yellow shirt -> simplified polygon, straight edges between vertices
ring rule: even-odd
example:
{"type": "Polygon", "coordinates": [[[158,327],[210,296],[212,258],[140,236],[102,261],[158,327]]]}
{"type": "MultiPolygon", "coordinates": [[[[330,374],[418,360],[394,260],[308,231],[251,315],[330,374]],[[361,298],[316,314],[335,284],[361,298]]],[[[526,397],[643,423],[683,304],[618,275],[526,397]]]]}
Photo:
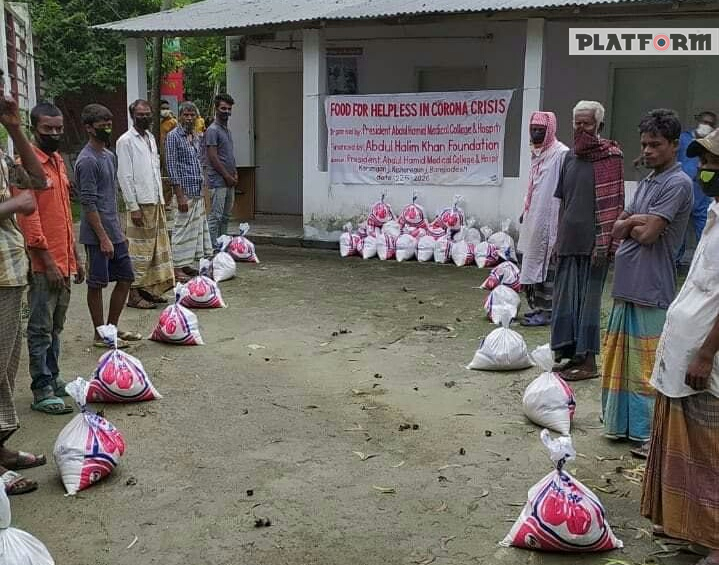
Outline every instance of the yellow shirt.
{"type": "Polygon", "coordinates": [[[165,140],[168,133],[178,126],[177,118],[171,116],[170,117],[161,119],[160,128],[160,145],[159,150],[163,177],[166,176],[165,151],[165,140]]]}

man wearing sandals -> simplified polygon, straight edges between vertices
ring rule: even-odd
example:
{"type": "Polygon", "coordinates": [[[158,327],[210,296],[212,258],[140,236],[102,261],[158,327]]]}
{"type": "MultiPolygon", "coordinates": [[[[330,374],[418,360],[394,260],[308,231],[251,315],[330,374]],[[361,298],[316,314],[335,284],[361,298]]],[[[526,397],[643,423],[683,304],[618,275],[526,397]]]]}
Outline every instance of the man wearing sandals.
{"type": "Polygon", "coordinates": [[[36,205],[32,193],[28,190],[20,190],[16,196],[11,196],[10,186],[43,189],[47,186],[43,169],[32,147],[22,132],[21,120],[17,103],[4,97],[2,75],[0,71],[0,123],[4,125],[24,165],[27,175],[22,174],[21,168],[6,160],[4,155],[0,154],[0,478],[7,493],[11,495],[29,492],[37,489],[37,482],[27,479],[15,471],[46,464],[45,456],[10,450],[4,444],[19,427],[13,396],[22,343],[21,320],[22,298],[27,281],[29,266],[24,240],[15,220],[16,215],[26,215],[34,212],[36,205]]]}
{"type": "Polygon", "coordinates": [[[118,164],[118,180],[127,209],[125,232],[129,242],[129,251],[136,277],[130,291],[127,305],[132,308],[151,309],[168,301],[161,296],[174,287],[173,267],[170,242],[167,229],[158,149],[154,138],[149,132],[152,120],[152,108],[147,100],[137,100],[128,107],[134,126],[119,138],[116,145],[118,164]]]}
{"type": "Polygon", "coordinates": [[[20,215],[17,219],[30,255],[32,272],[28,301],[30,310],[27,329],[27,339],[32,392],[34,399],[31,409],[49,414],[64,414],[72,411],[60,397],[66,396],[65,383],[60,376],[59,360],[60,352],[60,335],[63,329],[71,296],[70,277],[75,273],[75,284],[84,281],[84,269],[78,258],[75,242],[70,204],[70,184],[62,156],[57,152],[64,132],[64,120],[61,111],[52,103],[42,102],[32,109],[30,117],[35,143],[34,152],[43,168],[47,181],[47,189],[35,194],[36,210],[28,216],[20,215]]]}
{"type": "Polygon", "coordinates": [[[179,110],[179,125],[166,136],[166,160],[168,173],[177,199],[177,208],[172,239],[172,249],[175,279],[179,282],[185,282],[198,273],[199,260],[212,254],[212,248],[203,193],[204,176],[200,156],[201,152],[200,137],[194,130],[196,117],[199,115],[196,107],[192,102],[183,102],[179,110]]]}
{"type": "MultiPolygon", "coordinates": [[[[83,109],[81,119],[90,139],[78,156],[75,166],[75,177],[79,190],[82,207],[80,230],[80,243],[85,245],[87,257],[87,301],[94,329],[107,323],[117,326],[134,278],[133,266],[129,254],[127,239],[122,231],[117,207],[116,170],[115,156],[107,149],[112,135],[112,114],[107,108],[98,104],[90,104],[83,109]],[[104,319],[103,290],[112,280],[116,283],[111,295],[107,320],[104,319]]],[[[136,333],[118,331],[119,345],[126,346],[126,340],[139,340],[142,336],[136,333]]],[[[105,345],[95,329],[95,345],[101,347],[105,345]]]]}
{"type": "Polygon", "coordinates": [[[692,142],[687,151],[688,156],[701,158],[697,179],[704,194],[712,199],[706,224],[693,259],[686,281],[666,313],[666,320],[656,352],[656,359],[650,384],[657,390],[651,440],[644,481],[641,509],[642,515],[651,520],[656,534],[688,541],[692,550],[708,553],[697,565],[719,565],[719,402],[719,372],[717,360],[719,349],[719,129],[692,142]]]}
{"type": "Polygon", "coordinates": [[[524,210],[520,219],[521,226],[517,248],[522,254],[520,282],[525,290],[528,304],[531,310],[520,323],[524,326],[545,326],[551,324],[553,282],[556,265],[554,249],[556,243],[559,208],[559,201],[554,195],[564,160],[569,148],[556,138],[557,121],[554,112],[534,112],[530,118],[531,160],[529,183],[524,210]]]}
{"type": "Polygon", "coordinates": [[[568,360],[561,368],[565,380],[576,381],[599,377],[595,359],[600,349],[600,321],[601,299],[610,259],[620,243],[612,237],[612,230],[615,222],[624,209],[623,155],[616,142],[601,137],[605,111],[600,103],[593,101],[580,101],[573,110],[574,134],[574,147],[565,157],[555,196],[561,200],[556,248],[557,262],[553,293],[553,311],[551,323],[551,346],[557,360],[568,360]]]}

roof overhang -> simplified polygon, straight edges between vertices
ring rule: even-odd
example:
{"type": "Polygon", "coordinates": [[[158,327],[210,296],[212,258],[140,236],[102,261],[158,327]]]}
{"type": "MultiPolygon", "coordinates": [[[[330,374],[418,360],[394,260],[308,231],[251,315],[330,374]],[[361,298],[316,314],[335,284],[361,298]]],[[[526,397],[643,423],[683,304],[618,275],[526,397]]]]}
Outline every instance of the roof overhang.
{"type": "Polygon", "coordinates": [[[205,0],[184,7],[94,26],[97,29],[117,32],[130,37],[210,35],[247,35],[273,31],[378,23],[393,24],[425,23],[439,19],[477,16],[495,19],[523,19],[533,17],[544,17],[549,19],[588,18],[596,17],[609,18],[641,17],[649,15],[671,17],[695,14],[719,13],[719,2],[699,0],[333,0],[205,0]]]}

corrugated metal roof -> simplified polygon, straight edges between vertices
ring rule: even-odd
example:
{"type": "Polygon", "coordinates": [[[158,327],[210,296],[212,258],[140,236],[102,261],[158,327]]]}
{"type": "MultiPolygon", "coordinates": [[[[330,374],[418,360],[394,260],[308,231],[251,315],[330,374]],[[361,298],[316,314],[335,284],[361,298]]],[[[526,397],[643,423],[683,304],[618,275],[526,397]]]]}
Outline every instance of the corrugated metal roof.
{"type": "Polygon", "coordinates": [[[411,15],[520,10],[623,3],[642,4],[670,3],[674,0],[207,0],[181,8],[95,26],[99,29],[119,31],[127,34],[148,33],[186,33],[192,31],[212,31],[235,30],[327,20],[349,20],[411,15]]]}

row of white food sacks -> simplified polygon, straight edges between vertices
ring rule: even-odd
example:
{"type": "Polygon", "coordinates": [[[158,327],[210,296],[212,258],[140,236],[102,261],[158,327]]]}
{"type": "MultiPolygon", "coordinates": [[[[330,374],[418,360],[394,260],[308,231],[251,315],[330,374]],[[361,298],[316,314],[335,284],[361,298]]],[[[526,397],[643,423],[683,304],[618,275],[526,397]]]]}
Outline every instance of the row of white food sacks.
{"type": "Polygon", "coordinates": [[[392,260],[403,261],[415,259],[421,262],[453,263],[459,266],[476,265],[481,268],[493,267],[505,261],[517,262],[514,240],[507,232],[512,220],[504,220],[500,231],[494,232],[488,225],[477,229],[473,220],[466,221],[464,211],[460,205],[461,197],[455,196],[452,205],[439,211],[431,222],[423,207],[417,203],[417,196],[396,216],[383,196],[381,200],[373,204],[366,220],[354,232],[351,224],[346,224],[340,239],[340,253],[341,257],[360,256],[365,260],[376,256],[381,260],[392,260]]]}
{"type": "Polygon", "coordinates": [[[577,456],[569,435],[576,408],[575,394],[559,373],[553,371],[554,357],[549,344],[537,348],[529,355],[523,336],[510,328],[511,320],[517,316],[520,300],[519,296],[499,270],[507,266],[517,267],[510,263],[504,263],[493,270],[490,277],[495,285],[483,307],[492,321],[500,326],[482,339],[468,369],[487,371],[508,371],[521,370],[536,365],[542,372],[526,387],[522,400],[522,409],[528,419],[538,425],[559,432],[562,436],[552,440],[547,429],[542,430],[541,439],[548,449],[555,469],[529,489],[527,502],[507,536],[502,540],[501,545],[553,552],[571,552],[580,553],[605,551],[622,548],[623,544],[613,533],[601,502],[594,492],[566,470],[565,464],[577,456]]]}

